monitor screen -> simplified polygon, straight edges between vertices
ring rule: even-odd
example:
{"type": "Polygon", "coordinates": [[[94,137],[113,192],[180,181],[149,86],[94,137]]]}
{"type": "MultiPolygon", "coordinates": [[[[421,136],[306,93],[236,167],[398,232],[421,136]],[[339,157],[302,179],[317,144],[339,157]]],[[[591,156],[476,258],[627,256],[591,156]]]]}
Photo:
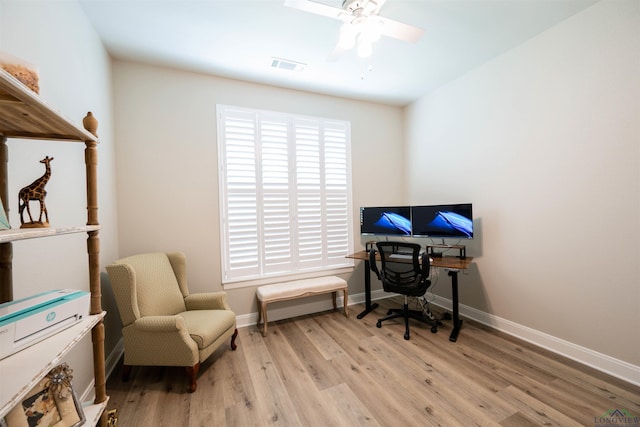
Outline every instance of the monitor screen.
{"type": "Polygon", "coordinates": [[[469,239],[473,238],[473,225],[472,204],[468,203],[466,204],[436,205],[424,206],[411,206],[411,213],[413,236],[420,237],[445,238],[465,238],[469,239]]]}
{"type": "Polygon", "coordinates": [[[361,234],[370,235],[387,235],[410,236],[412,232],[410,215],[411,211],[409,206],[402,206],[398,207],[360,207],[360,220],[361,234]]]}

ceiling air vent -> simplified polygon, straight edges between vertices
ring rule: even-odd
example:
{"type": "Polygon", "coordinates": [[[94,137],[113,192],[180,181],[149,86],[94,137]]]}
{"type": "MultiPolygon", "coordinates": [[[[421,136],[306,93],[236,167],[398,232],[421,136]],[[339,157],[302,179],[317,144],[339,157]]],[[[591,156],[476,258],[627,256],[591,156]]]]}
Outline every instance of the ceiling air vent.
{"type": "Polygon", "coordinates": [[[289,71],[296,71],[298,72],[303,70],[306,66],[306,64],[294,61],[278,58],[272,57],[271,67],[274,68],[289,71]]]}

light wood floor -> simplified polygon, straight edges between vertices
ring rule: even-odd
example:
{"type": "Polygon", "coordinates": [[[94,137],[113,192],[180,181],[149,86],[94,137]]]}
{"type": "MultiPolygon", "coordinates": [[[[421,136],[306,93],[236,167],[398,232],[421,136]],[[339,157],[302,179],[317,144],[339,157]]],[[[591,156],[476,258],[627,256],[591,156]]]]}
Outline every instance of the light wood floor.
{"type": "Polygon", "coordinates": [[[446,321],[435,335],[426,326],[412,321],[410,342],[403,339],[404,326],[398,321],[385,322],[380,330],[375,325],[376,320],[384,315],[388,307],[401,305],[401,299],[378,300],[380,307],[360,321],[355,317],[364,308],[360,305],[351,306],[349,320],[340,312],[332,311],[271,323],[264,339],[255,326],[239,329],[238,349],[221,348],[201,367],[197,392],[186,393],[186,379],[181,368],[134,367],[129,383],[122,383],[120,364],[108,380],[109,408],[118,410],[119,427],[128,426],[332,426],[473,426],[594,426],[595,418],[615,409],[625,410],[634,415],[640,415],[640,388],[624,382],[468,320],[464,324],[457,343],[448,342],[451,322],[446,321]]]}

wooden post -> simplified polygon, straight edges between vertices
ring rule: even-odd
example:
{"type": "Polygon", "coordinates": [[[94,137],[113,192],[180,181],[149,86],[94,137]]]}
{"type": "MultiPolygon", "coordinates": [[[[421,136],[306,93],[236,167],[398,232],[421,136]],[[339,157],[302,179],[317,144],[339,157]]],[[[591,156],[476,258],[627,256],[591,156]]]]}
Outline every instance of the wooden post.
{"type": "MultiPolygon", "coordinates": [[[[98,204],[97,171],[98,157],[96,141],[86,141],[85,156],[87,203],[87,225],[99,225],[98,218],[98,204]]],[[[89,262],[89,274],[91,299],[90,314],[98,314],[102,312],[100,274],[100,244],[97,230],[88,231],[87,247],[89,262]]],[[[101,320],[92,330],[95,389],[95,403],[101,403],[107,400],[106,386],[104,341],[105,337],[104,322],[101,320]]],[[[107,426],[107,415],[105,410],[101,417],[99,425],[107,426]]]]}
{"type": "MultiPolygon", "coordinates": [[[[13,300],[12,271],[12,242],[0,243],[0,303],[8,302],[13,300]]],[[[9,209],[8,188],[8,149],[6,136],[0,134],[0,197],[8,218],[9,209]]]]}

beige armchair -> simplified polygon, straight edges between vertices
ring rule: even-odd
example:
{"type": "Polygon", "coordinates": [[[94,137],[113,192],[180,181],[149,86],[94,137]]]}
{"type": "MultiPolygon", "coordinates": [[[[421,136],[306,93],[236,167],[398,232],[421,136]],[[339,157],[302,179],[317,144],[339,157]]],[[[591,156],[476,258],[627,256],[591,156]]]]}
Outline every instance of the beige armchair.
{"type": "Polygon", "coordinates": [[[201,363],[209,357],[227,338],[231,336],[231,349],[236,350],[235,340],[237,335],[235,312],[230,311],[224,291],[207,293],[189,294],[186,273],[186,259],[183,253],[151,253],[132,256],[119,260],[106,267],[113,288],[123,327],[124,349],[124,359],[123,380],[127,382],[132,366],[185,366],[189,377],[189,392],[194,392],[197,387],[196,377],[201,363]]]}

